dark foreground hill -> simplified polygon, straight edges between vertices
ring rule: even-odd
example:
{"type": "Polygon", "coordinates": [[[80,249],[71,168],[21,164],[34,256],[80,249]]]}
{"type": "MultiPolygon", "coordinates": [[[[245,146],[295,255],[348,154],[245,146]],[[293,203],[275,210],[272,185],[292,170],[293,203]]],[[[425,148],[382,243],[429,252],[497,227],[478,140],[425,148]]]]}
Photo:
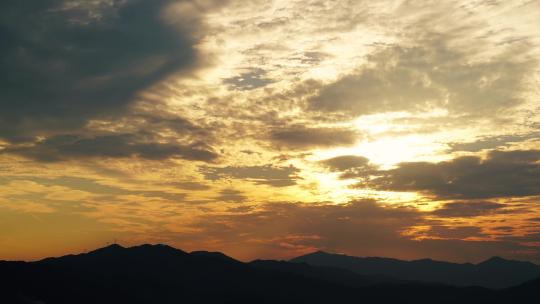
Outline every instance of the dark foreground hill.
{"type": "Polygon", "coordinates": [[[540,281],[535,281],[510,289],[496,291],[483,288],[461,288],[442,285],[389,280],[383,277],[362,276],[350,271],[329,267],[320,267],[294,263],[270,261],[257,261],[250,263],[243,263],[219,253],[203,252],[189,253],[163,245],[146,245],[128,248],[113,245],[89,253],[47,259],[36,262],[0,262],[0,303],[18,304],[43,303],[49,304],[126,303],[150,303],[154,304],[181,303],[416,303],[507,303],[525,303],[532,297],[537,297],[540,289],[540,281]]]}
{"type": "Polygon", "coordinates": [[[326,266],[337,267],[358,273],[362,275],[376,275],[392,277],[397,279],[430,282],[436,282],[458,286],[479,286],[491,288],[504,288],[518,285],[530,280],[540,277],[540,266],[529,262],[506,260],[498,257],[494,257],[478,264],[458,264],[427,259],[411,261],[404,261],[395,259],[374,257],[356,257],[338,254],[333,254],[320,251],[295,258],[289,261],[299,263],[306,263],[313,266],[326,266]]]}

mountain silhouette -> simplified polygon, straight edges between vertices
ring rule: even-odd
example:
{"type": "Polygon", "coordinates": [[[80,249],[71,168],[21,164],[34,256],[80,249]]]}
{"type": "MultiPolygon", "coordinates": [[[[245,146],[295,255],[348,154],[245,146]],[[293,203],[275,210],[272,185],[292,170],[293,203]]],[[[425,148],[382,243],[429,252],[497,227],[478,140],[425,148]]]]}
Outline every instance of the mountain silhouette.
{"type": "Polygon", "coordinates": [[[189,253],[192,255],[203,257],[218,259],[222,259],[222,260],[240,263],[240,262],[220,252],[199,251],[198,251],[193,251],[189,253]]]}
{"type": "Polygon", "coordinates": [[[429,259],[406,261],[388,258],[370,257],[357,257],[318,251],[313,253],[294,258],[289,261],[296,263],[305,263],[315,266],[331,266],[349,270],[362,275],[371,276],[375,275],[391,277],[395,279],[430,282],[435,282],[458,286],[479,286],[491,288],[504,288],[514,286],[536,278],[540,277],[540,266],[527,262],[507,260],[499,257],[494,257],[478,264],[461,264],[437,261],[429,259]]]}
{"type": "Polygon", "coordinates": [[[389,278],[377,276],[370,276],[360,275],[351,271],[334,267],[318,266],[313,266],[303,263],[292,263],[284,261],[264,260],[256,260],[249,263],[252,267],[278,272],[295,274],[307,278],[316,279],[351,286],[372,286],[383,283],[406,283],[404,282],[389,278]]]}
{"type": "Polygon", "coordinates": [[[76,303],[80,304],[153,303],[165,304],[172,303],[392,303],[454,303],[460,301],[466,303],[503,303],[501,299],[524,299],[538,294],[539,281],[533,281],[509,289],[494,290],[478,287],[456,287],[435,283],[426,283],[391,279],[384,276],[370,276],[334,267],[318,266],[281,261],[266,261],[258,260],[248,263],[243,263],[218,252],[197,251],[190,253],[164,245],[145,245],[125,248],[116,244],[86,253],[46,259],[34,262],[0,262],[0,303],[15,304],[59,304],[76,303]]]}

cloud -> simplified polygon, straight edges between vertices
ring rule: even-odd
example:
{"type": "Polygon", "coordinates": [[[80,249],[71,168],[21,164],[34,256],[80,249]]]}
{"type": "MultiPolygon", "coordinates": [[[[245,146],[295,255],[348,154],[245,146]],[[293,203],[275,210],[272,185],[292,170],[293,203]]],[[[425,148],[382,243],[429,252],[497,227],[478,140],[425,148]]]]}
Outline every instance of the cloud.
{"type": "Polygon", "coordinates": [[[228,85],[234,89],[241,90],[250,90],[263,87],[274,82],[272,79],[265,78],[266,71],[259,69],[253,69],[249,71],[244,73],[243,73],[238,76],[233,77],[224,79],[223,82],[228,85]]]}
{"type": "Polygon", "coordinates": [[[73,159],[90,158],[94,157],[99,158],[120,158],[137,157],[152,160],[162,160],[170,158],[178,158],[190,160],[209,162],[215,160],[218,156],[213,150],[203,143],[178,144],[173,142],[165,143],[151,141],[146,143],[141,137],[134,134],[114,134],[112,135],[107,135],[88,137],[83,137],[76,135],[62,135],[50,137],[33,145],[11,146],[2,151],[4,153],[10,153],[43,162],[52,162],[73,159]]]}
{"type": "Polygon", "coordinates": [[[517,150],[515,151],[491,151],[485,159],[475,156],[465,156],[456,158],[452,160],[437,163],[421,162],[410,162],[400,163],[397,168],[385,171],[379,171],[380,176],[371,180],[366,184],[359,184],[358,187],[369,186],[377,190],[400,191],[417,191],[443,199],[476,199],[502,197],[514,197],[540,195],[540,150],[517,150]]]}
{"type": "Polygon", "coordinates": [[[1,81],[4,85],[0,93],[0,137],[14,142],[30,140],[38,135],[45,135],[49,132],[80,128],[93,118],[106,118],[121,115],[135,99],[137,93],[178,72],[190,70],[198,60],[198,54],[194,47],[198,40],[202,29],[201,12],[191,1],[153,0],[136,0],[105,2],[96,2],[92,5],[73,1],[44,0],[30,3],[4,0],[0,6],[0,40],[4,41],[0,53],[1,81]],[[192,10],[178,10],[170,5],[181,3],[192,10]],[[167,14],[178,14],[167,18],[167,14]]]}
{"type": "MultiPolygon", "coordinates": [[[[399,236],[399,231],[413,224],[420,216],[413,209],[405,208],[382,208],[372,201],[358,201],[343,205],[280,203],[266,204],[256,211],[250,213],[223,215],[210,215],[197,223],[195,227],[204,231],[196,236],[219,240],[225,247],[227,242],[236,243],[240,240],[265,240],[265,254],[274,253],[282,254],[300,244],[311,247],[342,249],[349,246],[355,247],[365,245],[374,250],[391,245],[399,236]]],[[[251,244],[251,246],[259,246],[264,244],[251,244]]]]}
{"type": "Polygon", "coordinates": [[[253,182],[256,184],[262,184],[277,187],[283,187],[295,185],[298,178],[296,175],[300,170],[293,166],[283,167],[278,167],[270,165],[266,165],[264,166],[255,166],[233,167],[232,166],[219,168],[220,167],[206,167],[202,168],[202,172],[207,180],[211,180],[213,181],[226,178],[242,179],[253,182]]]}
{"type": "Polygon", "coordinates": [[[366,167],[369,163],[369,159],[361,156],[347,155],[343,155],[345,156],[340,156],[328,159],[321,161],[321,163],[330,169],[334,171],[345,171],[352,168],[357,168],[366,167]]]}
{"type": "Polygon", "coordinates": [[[107,198],[107,200],[117,200],[122,196],[153,198],[157,198],[168,201],[177,202],[186,202],[187,194],[183,193],[155,190],[145,190],[141,189],[135,190],[118,186],[113,186],[105,184],[93,179],[69,176],[63,176],[55,178],[43,178],[26,176],[22,177],[13,176],[9,178],[0,178],[0,189],[4,188],[2,193],[14,202],[22,199],[31,201],[34,200],[45,206],[53,206],[57,205],[59,201],[73,201],[84,204],[91,197],[107,198]],[[23,189],[23,192],[17,191],[17,189],[23,189]],[[4,189],[12,189],[8,192],[4,189]]]}
{"type": "Polygon", "coordinates": [[[209,190],[211,187],[208,185],[202,183],[191,181],[180,181],[178,182],[173,182],[163,183],[163,185],[167,186],[171,186],[177,188],[185,190],[198,191],[205,190],[209,190]]]}
{"type": "Polygon", "coordinates": [[[440,217],[473,217],[483,215],[490,214],[496,211],[505,207],[505,205],[503,204],[487,201],[474,201],[470,202],[453,202],[444,204],[441,208],[437,209],[432,213],[440,217]]]}
{"type": "Polygon", "coordinates": [[[496,231],[498,231],[506,233],[510,233],[514,231],[515,229],[514,227],[508,226],[499,226],[491,228],[496,231]]]}
{"type": "Polygon", "coordinates": [[[485,237],[486,235],[482,233],[481,227],[471,226],[452,226],[438,225],[434,225],[429,228],[426,234],[430,235],[430,237],[449,239],[455,239],[459,240],[471,237],[485,237]]]}
{"type": "Polygon", "coordinates": [[[320,162],[322,165],[333,171],[338,171],[343,173],[339,176],[344,179],[353,178],[367,178],[371,174],[377,173],[377,166],[371,164],[367,158],[361,156],[347,155],[343,155],[321,161],[320,162]]]}
{"type": "Polygon", "coordinates": [[[346,146],[353,145],[358,140],[360,136],[357,131],[348,128],[330,127],[315,127],[292,126],[285,128],[280,128],[272,130],[270,134],[270,140],[279,147],[283,147],[293,149],[325,148],[339,146],[346,146]]]}
{"type": "Polygon", "coordinates": [[[455,142],[449,143],[451,153],[452,152],[461,151],[474,152],[478,152],[485,149],[492,149],[506,147],[510,146],[514,143],[518,143],[523,142],[530,140],[532,141],[540,139],[540,132],[531,132],[524,134],[515,134],[495,136],[488,136],[482,137],[475,141],[469,142],[455,142]]]}
{"type": "Polygon", "coordinates": [[[343,112],[354,116],[395,111],[419,112],[441,107],[448,109],[450,113],[480,115],[519,105],[523,100],[520,95],[525,87],[524,80],[533,65],[529,60],[520,59],[520,55],[526,53],[528,49],[525,43],[518,47],[512,47],[500,54],[478,61],[473,61],[478,52],[452,46],[453,40],[458,33],[449,32],[436,34],[417,33],[419,37],[410,45],[395,45],[383,48],[368,57],[368,63],[353,73],[342,77],[334,82],[322,87],[316,95],[310,99],[308,108],[313,111],[332,112],[343,112]]]}
{"type": "Polygon", "coordinates": [[[247,198],[242,191],[237,190],[233,189],[224,189],[219,191],[219,195],[214,198],[219,201],[237,203],[241,203],[247,200],[247,198]]]}
{"type": "MultiPolygon", "coordinates": [[[[314,203],[268,203],[248,212],[223,214],[209,214],[193,223],[194,232],[170,234],[171,242],[181,244],[185,243],[204,244],[211,249],[219,249],[239,258],[247,260],[255,258],[289,258],[319,249],[334,252],[363,256],[387,256],[405,259],[415,259],[428,257],[441,260],[462,261],[481,261],[493,255],[530,259],[538,258],[538,248],[521,245],[522,239],[511,239],[484,241],[463,240],[464,238],[484,236],[480,228],[472,226],[450,227],[424,219],[425,214],[413,208],[397,206],[384,206],[372,200],[357,200],[344,204],[314,203]],[[405,234],[409,229],[418,225],[428,225],[428,238],[417,240],[410,239],[415,235],[405,234]]],[[[532,240],[535,236],[528,236],[523,239],[532,240]]]]}

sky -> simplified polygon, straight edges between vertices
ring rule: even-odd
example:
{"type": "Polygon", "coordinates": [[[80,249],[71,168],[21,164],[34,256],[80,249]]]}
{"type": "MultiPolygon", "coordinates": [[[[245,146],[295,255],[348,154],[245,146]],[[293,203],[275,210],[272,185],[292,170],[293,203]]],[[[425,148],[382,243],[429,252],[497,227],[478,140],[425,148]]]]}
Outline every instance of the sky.
{"type": "Polygon", "coordinates": [[[410,260],[428,258],[458,262],[478,262],[493,256],[540,262],[540,0],[380,0],[247,0],[56,0],[26,1],[4,0],[0,6],[0,259],[31,260],[90,250],[115,242],[125,245],[164,243],[186,250],[220,251],[244,261],[260,258],[285,259],[319,250],[361,256],[383,256],[410,260]]]}

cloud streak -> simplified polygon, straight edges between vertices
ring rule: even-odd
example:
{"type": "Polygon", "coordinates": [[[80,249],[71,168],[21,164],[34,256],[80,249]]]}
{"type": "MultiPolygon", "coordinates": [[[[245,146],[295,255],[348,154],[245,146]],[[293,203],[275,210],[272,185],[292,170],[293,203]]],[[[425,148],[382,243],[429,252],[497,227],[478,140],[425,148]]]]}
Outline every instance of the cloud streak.
{"type": "Polygon", "coordinates": [[[352,129],[335,127],[313,127],[291,126],[286,128],[279,128],[271,131],[270,135],[270,139],[276,146],[292,149],[307,149],[321,147],[323,148],[339,146],[349,146],[353,144],[358,140],[360,136],[357,131],[352,129]]]}
{"type": "Polygon", "coordinates": [[[51,137],[30,146],[22,146],[10,147],[1,152],[18,155],[36,160],[42,162],[54,162],[72,159],[97,158],[125,158],[136,157],[149,160],[164,160],[170,158],[179,158],[189,160],[211,162],[219,156],[209,147],[202,143],[181,144],[175,143],[144,142],[140,137],[133,134],[115,134],[90,137],[82,137],[75,135],[64,135],[51,137]]]}

